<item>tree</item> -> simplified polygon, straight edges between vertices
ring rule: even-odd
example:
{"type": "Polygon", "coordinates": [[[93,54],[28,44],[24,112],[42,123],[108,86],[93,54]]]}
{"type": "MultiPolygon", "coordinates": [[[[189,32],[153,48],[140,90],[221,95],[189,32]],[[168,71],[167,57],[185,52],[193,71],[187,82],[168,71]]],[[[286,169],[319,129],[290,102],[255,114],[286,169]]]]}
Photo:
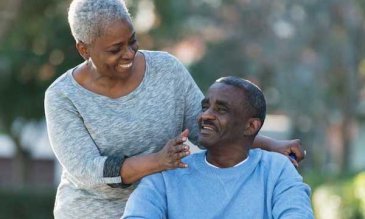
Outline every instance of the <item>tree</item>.
{"type": "Polygon", "coordinates": [[[19,6],[17,15],[8,27],[6,33],[4,30],[0,43],[0,131],[11,137],[16,146],[16,158],[15,156],[16,176],[15,183],[25,186],[27,179],[27,171],[26,167],[31,155],[26,145],[22,145],[21,137],[22,129],[27,122],[44,120],[43,100],[46,87],[58,76],[66,70],[67,66],[72,66],[80,60],[74,48],[74,40],[73,40],[66,22],[66,16],[67,6],[66,2],[52,1],[39,1],[23,1],[19,6]]]}

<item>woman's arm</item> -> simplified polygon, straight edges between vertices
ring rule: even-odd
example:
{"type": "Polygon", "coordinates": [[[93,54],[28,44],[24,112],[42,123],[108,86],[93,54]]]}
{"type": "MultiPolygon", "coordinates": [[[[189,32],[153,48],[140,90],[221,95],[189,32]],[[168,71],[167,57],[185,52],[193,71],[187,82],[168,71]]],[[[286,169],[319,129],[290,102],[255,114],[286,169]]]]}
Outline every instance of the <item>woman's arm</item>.
{"type": "Polygon", "coordinates": [[[119,167],[124,160],[124,156],[102,156],[97,146],[87,130],[80,114],[71,100],[63,93],[62,88],[53,86],[46,91],[44,103],[48,134],[53,152],[64,170],[71,176],[73,180],[81,185],[117,184],[121,183],[119,172],[119,167]],[[117,174],[109,174],[117,172],[117,174]]]}
{"type": "Polygon", "coordinates": [[[155,172],[170,168],[174,168],[184,166],[180,163],[174,164],[169,164],[168,162],[179,160],[189,153],[181,143],[177,146],[171,143],[160,152],[151,155],[147,155],[133,158],[126,158],[122,155],[116,154],[112,156],[102,156],[95,142],[90,135],[83,121],[83,119],[70,99],[67,98],[60,90],[54,89],[50,89],[46,91],[45,100],[45,111],[49,138],[53,150],[58,160],[64,169],[77,182],[83,185],[92,185],[107,184],[113,187],[119,187],[124,184],[132,183],[144,176],[155,172]],[[124,166],[123,171],[120,166],[124,166]],[[121,178],[121,172],[124,174],[121,178]]]}
{"type": "Polygon", "coordinates": [[[305,155],[305,152],[302,147],[301,142],[299,139],[287,140],[279,140],[275,139],[265,136],[261,135],[257,135],[254,141],[253,147],[260,148],[264,150],[277,152],[289,157],[290,154],[295,154],[296,159],[295,160],[291,158],[290,159],[295,166],[298,167],[300,161],[304,159],[305,155]]]}

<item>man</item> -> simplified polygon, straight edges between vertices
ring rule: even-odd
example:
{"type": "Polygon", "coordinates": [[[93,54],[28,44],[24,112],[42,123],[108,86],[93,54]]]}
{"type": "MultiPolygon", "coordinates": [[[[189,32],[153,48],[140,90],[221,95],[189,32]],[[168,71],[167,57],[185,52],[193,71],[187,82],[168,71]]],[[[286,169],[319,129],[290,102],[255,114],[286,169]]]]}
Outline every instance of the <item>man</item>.
{"type": "Polygon", "coordinates": [[[266,105],[264,97],[260,89],[249,81],[234,77],[224,77],[216,81],[209,89],[205,98],[202,102],[202,112],[198,119],[200,127],[199,141],[207,150],[182,159],[189,168],[171,170],[151,175],[144,178],[128,200],[123,218],[141,218],[198,219],[245,218],[249,219],[266,218],[280,218],[301,219],[314,218],[310,202],[310,188],[302,182],[302,178],[287,158],[277,153],[269,152],[258,149],[250,149],[254,138],[260,129],[264,121],[266,112],[266,105]]]}

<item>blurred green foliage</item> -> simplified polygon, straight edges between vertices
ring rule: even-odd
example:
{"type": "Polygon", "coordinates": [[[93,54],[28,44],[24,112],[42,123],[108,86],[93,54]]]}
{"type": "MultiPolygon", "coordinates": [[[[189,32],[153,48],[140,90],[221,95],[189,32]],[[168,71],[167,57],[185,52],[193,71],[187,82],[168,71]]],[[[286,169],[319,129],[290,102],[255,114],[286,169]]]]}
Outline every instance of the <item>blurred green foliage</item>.
{"type": "Polygon", "coordinates": [[[41,189],[43,190],[35,189],[25,189],[23,190],[0,190],[0,203],[1,209],[0,214],[0,218],[5,219],[49,219],[53,218],[53,210],[55,195],[54,189],[41,189]]]}
{"type": "Polygon", "coordinates": [[[314,209],[316,214],[316,219],[360,219],[365,218],[365,172],[361,172],[355,176],[340,180],[325,183],[315,188],[312,196],[314,209]]]}
{"type": "Polygon", "coordinates": [[[0,15],[4,15],[9,14],[10,19],[7,25],[0,25],[2,28],[7,27],[5,35],[1,36],[0,47],[0,132],[9,136],[13,141],[16,147],[14,171],[17,179],[17,186],[25,186],[27,178],[27,163],[31,155],[29,149],[32,145],[27,145],[21,138],[23,129],[28,122],[39,121],[44,119],[43,101],[46,88],[61,74],[69,67],[73,66],[81,60],[75,49],[74,42],[69,30],[66,17],[68,1],[64,1],[50,0],[51,1],[38,0],[32,1],[11,0],[2,2],[1,6],[14,2],[18,2],[18,8],[13,7],[13,11],[1,11],[0,15]]]}
{"type": "Polygon", "coordinates": [[[2,41],[0,43],[0,64],[1,68],[0,81],[0,125],[8,134],[15,135],[18,130],[12,130],[13,121],[20,118],[27,120],[38,120],[44,117],[43,106],[44,91],[55,78],[69,66],[73,65],[81,59],[75,51],[72,37],[65,19],[67,3],[63,1],[49,1],[37,0],[35,1],[23,1],[20,6],[19,11],[2,41]]]}

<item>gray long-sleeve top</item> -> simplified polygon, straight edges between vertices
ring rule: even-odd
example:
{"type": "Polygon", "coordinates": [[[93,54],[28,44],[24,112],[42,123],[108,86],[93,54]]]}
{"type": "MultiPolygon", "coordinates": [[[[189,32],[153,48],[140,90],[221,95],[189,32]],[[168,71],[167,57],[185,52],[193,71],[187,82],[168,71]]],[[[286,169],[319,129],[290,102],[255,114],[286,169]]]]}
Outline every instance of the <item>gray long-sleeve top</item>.
{"type": "Polygon", "coordinates": [[[201,108],[200,103],[203,95],[184,66],[174,57],[164,52],[140,51],[145,55],[146,69],[143,81],[134,91],[125,96],[114,99],[94,93],[84,88],[76,82],[72,75],[73,69],[69,70],[61,76],[47,89],[45,97],[45,110],[48,132],[52,148],[63,169],[61,180],[57,193],[54,212],[55,218],[119,218],[122,214],[126,200],[134,187],[124,188],[119,171],[124,159],[128,157],[159,151],[169,139],[176,137],[185,127],[190,129],[190,140],[196,140],[198,128],[196,118],[201,108]]]}

